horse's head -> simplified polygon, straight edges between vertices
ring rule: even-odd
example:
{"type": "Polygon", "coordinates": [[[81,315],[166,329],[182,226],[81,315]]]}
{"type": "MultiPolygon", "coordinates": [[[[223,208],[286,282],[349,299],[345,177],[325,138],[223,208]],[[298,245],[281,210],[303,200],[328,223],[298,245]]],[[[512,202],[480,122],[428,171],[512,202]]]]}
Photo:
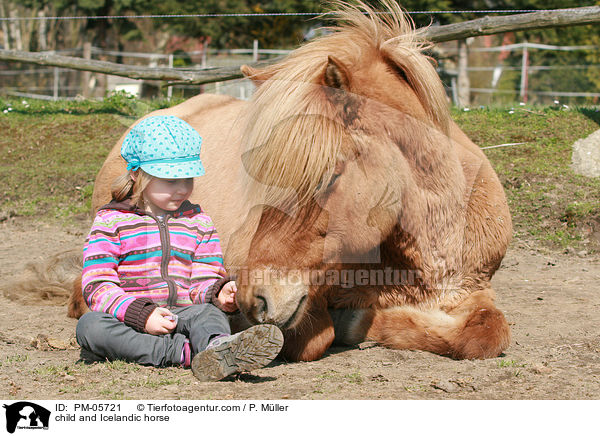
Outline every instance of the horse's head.
{"type": "Polygon", "coordinates": [[[428,198],[412,201],[412,197],[437,194],[449,190],[459,165],[453,165],[440,173],[437,168],[446,167],[449,144],[445,133],[448,121],[445,92],[428,58],[422,54],[423,45],[417,41],[414,30],[399,8],[390,4],[391,15],[378,15],[365,6],[358,8],[343,6],[339,14],[344,24],[333,33],[298,49],[286,61],[262,71],[244,70],[261,84],[253,98],[243,141],[246,147],[243,162],[247,177],[248,199],[252,207],[245,226],[232,236],[228,262],[239,267],[238,306],[251,322],[276,324],[284,328],[293,328],[317,300],[324,298],[327,288],[341,285],[339,271],[350,264],[383,267],[386,243],[401,244],[419,234],[428,198]]]}

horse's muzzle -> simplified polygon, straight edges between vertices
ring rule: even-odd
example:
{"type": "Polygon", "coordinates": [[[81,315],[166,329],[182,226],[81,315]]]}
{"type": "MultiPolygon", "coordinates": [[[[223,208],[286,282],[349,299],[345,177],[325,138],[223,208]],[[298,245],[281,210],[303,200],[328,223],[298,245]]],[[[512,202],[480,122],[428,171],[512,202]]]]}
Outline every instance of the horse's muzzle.
{"type": "Polygon", "coordinates": [[[254,324],[273,324],[282,329],[289,329],[295,327],[305,314],[308,298],[308,286],[302,283],[290,283],[285,277],[271,280],[267,283],[245,285],[241,283],[238,286],[237,300],[239,308],[248,320],[254,324]]]}

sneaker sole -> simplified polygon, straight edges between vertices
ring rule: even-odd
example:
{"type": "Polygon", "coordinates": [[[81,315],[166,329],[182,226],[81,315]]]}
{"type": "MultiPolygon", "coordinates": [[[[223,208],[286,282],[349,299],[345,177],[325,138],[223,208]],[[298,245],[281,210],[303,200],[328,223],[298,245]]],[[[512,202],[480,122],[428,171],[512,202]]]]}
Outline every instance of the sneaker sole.
{"type": "Polygon", "coordinates": [[[217,381],[233,374],[258,369],[267,365],[277,357],[283,345],[283,334],[275,325],[255,325],[242,332],[233,340],[198,353],[192,360],[191,367],[194,376],[202,381],[217,381]]]}

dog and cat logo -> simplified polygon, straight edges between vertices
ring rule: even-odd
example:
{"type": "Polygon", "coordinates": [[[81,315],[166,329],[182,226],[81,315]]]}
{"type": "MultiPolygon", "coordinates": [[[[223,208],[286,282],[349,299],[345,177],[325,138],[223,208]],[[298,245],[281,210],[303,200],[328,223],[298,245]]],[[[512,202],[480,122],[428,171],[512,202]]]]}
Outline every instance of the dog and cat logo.
{"type": "Polygon", "coordinates": [[[14,433],[16,429],[48,429],[50,418],[50,411],[34,403],[22,401],[8,405],[4,405],[6,417],[6,429],[10,434],[14,433]]]}

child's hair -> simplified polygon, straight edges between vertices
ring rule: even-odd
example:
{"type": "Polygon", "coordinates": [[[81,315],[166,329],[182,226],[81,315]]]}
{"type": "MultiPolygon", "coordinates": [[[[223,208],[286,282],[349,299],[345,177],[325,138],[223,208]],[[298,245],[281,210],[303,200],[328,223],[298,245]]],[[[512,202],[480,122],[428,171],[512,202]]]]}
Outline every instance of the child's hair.
{"type": "Polygon", "coordinates": [[[143,197],[143,192],[153,177],[142,170],[140,169],[134,171],[129,171],[116,178],[113,182],[111,189],[112,199],[119,202],[127,199],[131,199],[131,202],[141,208],[144,208],[143,197]],[[135,176],[135,182],[132,176],[135,176]]]}

